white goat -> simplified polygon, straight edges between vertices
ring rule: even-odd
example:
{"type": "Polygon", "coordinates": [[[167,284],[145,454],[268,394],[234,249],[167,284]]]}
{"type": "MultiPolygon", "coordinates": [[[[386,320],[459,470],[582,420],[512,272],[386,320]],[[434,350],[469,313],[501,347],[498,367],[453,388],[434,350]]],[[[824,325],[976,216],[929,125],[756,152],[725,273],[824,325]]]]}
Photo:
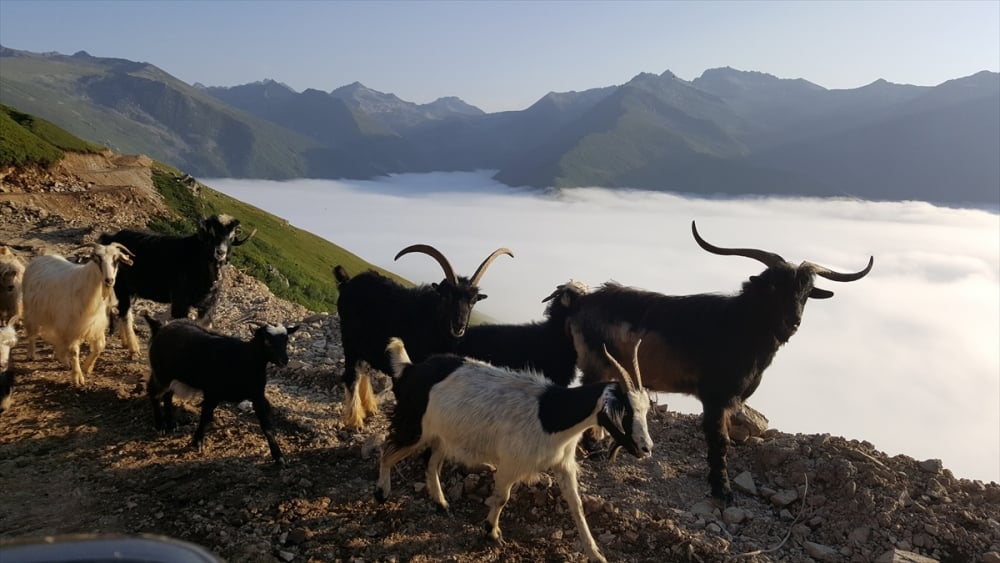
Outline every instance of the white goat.
{"type": "Polygon", "coordinates": [[[85,374],[90,374],[97,359],[105,347],[105,334],[108,324],[108,310],[119,264],[132,265],[131,252],[118,242],[107,245],[92,243],[80,249],[87,248],[91,251],[78,265],[59,255],[47,255],[34,258],[25,269],[23,281],[24,307],[23,322],[26,334],[28,358],[33,360],[35,339],[39,335],[52,344],[56,358],[72,369],[75,384],[83,386],[85,374]],[[91,348],[82,370],[80,364],[80,343],[85,343],[91,348]]]}
{"type": "Polygon", "coordinates": [[[10,407],[12,390],[14,384],[12,371],[10,368],[10,354],[17,341],[17,337],[15,326],[19,319],[18,315],[8,320],[6,325],[0,326],[0,413],[4,412],[10,407]]]}
{"type": "Polygon", "coordinates": [[[25,268],[24,262],[6,246],[0,245],[0,324],[6,324],[11,318],[21,314],[22,306],[22,279],[25,268]]]}
{"type": "Polygon", "coordinates": [[[487,501],[490,511],[486,520],[490,539],[503,543],[498,521],[515,483],[535,478],[540,472],[554,470],[587,555],[591,560],[604,561],[586,522],[578,490],[576,448],[584,429],[597,425],[607,429],[622,446],[641,459],[650,456],[652,445],[645,420],[650,401],[641,384],[636,353],[633,365],[636,380],[609,355],[621,371],[623,383],[600,383],[572,388],[560,387],[535,372],[509,370],[452,354],[432,356],[420,364],[412,364],[400,339],[392,338],[387,348],[394,377],[397,403],[380,460],[380,474],[374,497],[382,503],[390,492],[391,469],[396,463],[429,447],[432,452],[426,471],[427,489],[432,499],[445,511],[449,507],[440,487],[439,472],[446,457],[470,466],[490,464],[496,467],[494,492],[487,501]]]}

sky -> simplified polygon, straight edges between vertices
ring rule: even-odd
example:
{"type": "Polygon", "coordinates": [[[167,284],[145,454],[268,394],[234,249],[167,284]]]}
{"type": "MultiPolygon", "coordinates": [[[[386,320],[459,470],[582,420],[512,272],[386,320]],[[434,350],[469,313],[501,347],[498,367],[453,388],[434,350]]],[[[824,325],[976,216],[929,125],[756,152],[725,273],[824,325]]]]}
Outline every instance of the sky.
{"type": "Polygon", "coordinates": [[[271,78],[299,91],[311,88],[327,91],[358,81],[371,88],[419,104],[454,95],[488,112],[524,109],[546,94],[623,84],[639,73],[669,71],[690,81],[707,69],[725,67],[765,72],[783,78],[803,78],[829,89],[857,88],[881,78],[896,83],[930,86],[985,70],[1000,72],[1000,1],[781,2],[471,1],[199,1],[177,0],[90,1],[0,0],[0,44],[13,49],[71,54],[84,49],[91,55],[149,62],[191,85],[233,86],[271,78]]]}
{"type": "MultiPolygon", "coordinates": [[[[760,198],[746,199],[692,199],[664,193],[584,188],[551,193],[511,189],[492,180],[487,173],[403,174],[373,181],[298,180],[289,182],[202,178],[207,185],[266,210],[415,282],[437,282],[444,276],[436,261],[420,254],[393,259],[398,250],[415,243],[429,243],[445,253],[459,275],[469,275],[496,247],[510,247],[515,258],[499,257],[479,284],[488,297],[475,308],[499,322],[526,322],[543,318],[543,299],[558,285],[574,278],[594,288],[609,280],[666,294],[735,293],[746,279],[764,269],[752,259],[707,254],[691,239],[690,222],[695,219],[702,237],[717,246],[765,248],[796,264],[805,259],[844,272],[859,271],[874,255],[874,270],[861,281],[842,283],[818,279],[817,286],[835,292],[833,299],[809,301],[798,333],[778,353],[749,404],[769,417],[771,427],[790,433],[830,434],[870,442],[890,455],[904,454],[919,460],[938,458],[959,477],[1000,482],[1000,265],[1000,216],[994,211],[944,208],[921,202],[760,198]]],[[[694,399],[666,394],[665,401],[674,410],[699,414],[700,406],[694,399]]]]}

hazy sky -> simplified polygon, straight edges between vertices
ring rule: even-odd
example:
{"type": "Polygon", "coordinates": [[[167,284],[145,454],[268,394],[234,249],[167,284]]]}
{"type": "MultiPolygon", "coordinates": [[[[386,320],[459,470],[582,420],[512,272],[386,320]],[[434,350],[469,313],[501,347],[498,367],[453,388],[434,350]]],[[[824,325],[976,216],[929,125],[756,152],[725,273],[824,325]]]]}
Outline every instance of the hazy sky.
{"type": "MultiPolygon", "coordinates": [[[[391,260],[399,250],[413,243],[430,243],[442,251],[460,274],[468,275],[496,247],[508,246],[516,257],[497,259],[480,283],[488,297],[476,309],[502,322],[525,322],[542,317],[542,298],[572,277],[594,287],[609,280],[664,293],[737,292],[742,282],[764,268],[747,258],[715,256],[701,250],[691,238],[690,221],[695,218],[705,240],[720,246],[755,246],[779,253],[794,264],[806,259],[842,271],[859,271],[873,254],[875,267],[867,277],[851,284],[819,280],[816,285],[835,292],[833,299],[809,301],[800,331],[779,352],[749,403],[769,417],[772,427],[786,432],[827,433],[870,442],[883,451],[921,459],[940,458],[957,476],[1000,482],[1000,275],[1000,215],[986,211],[940,208],[926,203],[764,198],[725,200],[690,199],[664,193],[578,188],[551,197],[503,186],[481,173],[404,174],[377,181],[298,180],[286,183],[231,179],[205,180],[210,186],[267,210],[416,282],[438,282],[444,275],[435,260],[417,255],[391,260]]],[[[678,411],[701,412],[697,402],[669,394],[666,402],[678,411]]]]}
{"type": "Polygon", "coordinates": [[[440,2],[262,1],[88,1],[0,0],[0,44],[20,50],[73,53],[82,49],[98,57],[115,57],[149,62],[186,82],[228,87],[268,78],[283,82],[300,92],[308,87],[328,91],[355,81],[416,103],[426,103],[443,96],[456,96],[488,112],[524,109],[551,90],[559,92],[622,84],[640,72],[661,73],[668,69],[688,81],[707,69],[727,66],[770,73],[783,78],[804,78],[827,88],[855,88],[881,78],[894,82],[929,86],[984,70],[1000,71],[1000,3],[996,1],[791,2],[459,1],[440,2]]]}

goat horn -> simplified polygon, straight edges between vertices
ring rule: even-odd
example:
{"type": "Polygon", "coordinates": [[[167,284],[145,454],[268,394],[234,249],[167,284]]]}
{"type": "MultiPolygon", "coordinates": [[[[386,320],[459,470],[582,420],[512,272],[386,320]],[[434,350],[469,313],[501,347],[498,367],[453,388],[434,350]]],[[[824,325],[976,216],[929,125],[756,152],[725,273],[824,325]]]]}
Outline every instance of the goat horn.
{"type": "Polygon", "coordinates": [[[256,233],[258,229],[254,228],[249,235],[242,239],[236,237],[233,243],[233,246],[240,246],[248,242],[256,233]]]}
{"type": "Polygon", "coordinates": [[[474,286],[478,285],[486,270],[493,261],[498,257],[503,254],[507,255],[513,258],[514,256],[510,250],[506,248],[498,248],[482,262],[473,275],[471,279],[471,284],[474,286]]]}
{"type": "Polygon", "coordinates": [[[641,375],[639,365],[639,347],[643,339],[639,338],[636,343],[633,352],[633,369],[635,377],[637,388],[639,390],[643,389],[643,385],[641,379],[641,375]]]}
{"type": "Polygon", "coordinates": [[[7,326],[14,327],[16,324],[20,319],[22,315],[21,314],[17,314],[7,320],[7,326]]]}
{"type": "Polygon", "coordinates": [[[866,276],[871,270],[873,266],[873,256],[870,256],[869,262],[863,270],[853,273],[841,273],[819,265],[806,261],[802,262],[800,267],[809,268],[817,275],[833,281],[846,282],[856,281],[866,276]]]}
{"type": "Polygon", "coordinates": [[[770,252],[758,249],[746,248],[723,248],[715,246],[702,239],[698,232],[694,221],[693,220],[691,226],[693,235],[697,243],[705,250],[711,253],[719,255],[736,255],[751,258],[759,261],[768,267],[774,267],[786,262],[780,255],[770,252]]]}
{"type": "Polygon", "coordinates": [[[608,350],[606,344],[602,344],[605,355],[619,371],[623,382],[629,392],[634,391],[635,389],[629,373],[614,357],[608,350]]]}
{"type": "Polygon", "coordinates": [[[430,256],[438,262],[444,271],[445,279],[451,283],[457,285],[458,283],[458,278],[452,266],[442,253],[432,246],[424,244],[416,244],[407,247],[398,252],[394,259],[395,260],[406,254],[413,253],[422,253],[430,256]]]}
{"type": "Polygon", "coordinates": [[[117,248],[126,254],[131,257],[135,257],[135,254],[122,244],[117,242],[110,242],[110,246],[117,248]]]}

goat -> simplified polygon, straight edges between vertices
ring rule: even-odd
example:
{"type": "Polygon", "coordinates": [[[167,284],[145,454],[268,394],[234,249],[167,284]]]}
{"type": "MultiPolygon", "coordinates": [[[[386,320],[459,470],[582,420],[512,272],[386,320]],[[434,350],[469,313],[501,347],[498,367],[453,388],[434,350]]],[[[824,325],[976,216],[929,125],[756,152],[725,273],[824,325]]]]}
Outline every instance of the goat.
{"type": "Polygon", "coordinates": [[[212,332],[188,319],[179,319],[163,325],[145,313],[145,318],[151,329],[149,348],[150,377],[147,383],[147,394],[152,405],[155,427],[160,430],[173,430],[175,425],[172,399],[175,393],[186,395],[196,390],[203,393],[199,424],[190,444],[201,452],[206,431],[212,421],[215,408],[222,402],[234,402],[251,401],[275,463],[281,464],[285,462],[275,437],[271,417],[271,406],[265,395],[267,363],[283,366],[288,364],[287,345],[289,336],[298,330],[298,325],[288,326],[259,323],[249,341],[212,332]]]}
{"type": "Polygon", "coordinates": [[[346,390],[343,417],[346,427],[361,428],[365,417],[378,411],[367,373],[358,374],[358,361],[364,361],[372,368],[387,374],[391,369],[384,352],[385,346],[391,337],[399,337],[408,343],[412,357],[419,361],[433,353],[451,352],[456,342],[465,334],[474,305],[488,296],[479,292],[478,285],[490,264],[502,254],[514,257],[507,248],[498,248],[481,263],[471,278],[457,276],[451,265],[441,252],[429,245],[417,244],[405,248],[395,255],[395,260],[408,253],[424,253],[435,259],[444,270],[445,278],[442,282],[408,288],[370,269],[352,278],[341,265],[334,268],[339,290],[338,304],[345,361],[344,382],[346,390]]]}
{"type": "Polygon", "coordinates": [[[8,320],[6,324],[0,327],[0,414],[10,408],[12,391],[14,383],[14,375],[10,363],[10,356],[12,348],[16,345],[17,337],[15,326],[20,317],[16,316],[8,320]]]}
{"type": "Polygon", "coordinates": [[[608,360],[620,369],[621,383],[597,383],[571,388],[556,385],[535,372],[510,370],[451,354],[434,355],[421,363],[413,364],[401,340],[393,338],[386,349],[397,391],[397,403],[391,419],[390,431],[381,455],[375,499],[382,503],[390,493],[392,466],[413,454],[430,447],[431,455],[426,471],[426,487],[433,501],[443,510],[449,509],[440,486],[439,473],[445,458],[469,465],[489,463],[496,467],[494,491],[487,503],[490,508],[486,524],[489,539],[503,543],[498,517],[510,497],[511,486],[549,470],[554,470],[587,555],[591,560],[604,561],[586,523],[578,490],[576,447],[584,430],[596,424],[608,430],[619,444],[640,459],[650,456],[652,447],[646,419],[650,403],[638,367],[638,342],[633,352],[634,381],[609,353],[608,360]]]}
{"type": "Polygon", "coordinates": [[[35,338],[40,335],[52,344],[56,358],[71,368],[75,385],[84,386],[84,376],[91,373],[96,361],[105,348],[105,333],[108,323],[108,309],[120,264],[131,265],[134,254],[124,245],[114,242],[106,245],[95,242],[77,249],[89,249],[89,254],[84,256],[81,263],[74,263],[59,255],[45,255],[36,257],[29,262],[23,275],[23,292],[24,310],[22,319],[27,340],[28,359],[35,360],[35,338]],[[80,343],[86,343],[90,350],[82,369],[80,363],[80,343]]]}
{"type": "Polygon", "coordinates": [[[807,298],[828,299],[834,293],[814,286],[815,275],[841,282],[855,281],[867,275],[873,266],[873,256],[865,269],[855,273],[840,273],[806,261],[796,266],[776,254],[756,249],[731,249],[716,247],[703,240],[692,221],[692,233],[699,246],[710,253],[749,257],[764,263],[767,269],[743,283],[742,290],[736,295],[705,294],[670,296],[609,283],[581,298],[569,320],[584,384],[618,377],[617,370],[599,353],[604,342],[608,342],[614,352],[626,350],[641,338],[645,343],[642,356],[647,387],[654,391],[692,394],[701,401],[703,408],[703,429],[708,449],[709,480],[712,495],[726,503],[733,501],[727,467],[729,415],[753,394],[777,351],[798,329],[807,298]]]}
{"type": "Polygon", "coordinates": [[[222,269],[229,261],[232,246],[242,246],[255,234],[256,229],[242,239],[238,238],[240,221],[225,214],[211,216],[202,220],[196,233],[188,236],[171,236],[131,230],[123,230],[113,234],[102,234],[98,240],[103,244],[116,242],[126,245],[137,254],[133,267],[119,276],[115,286],[115,293],[118,300],[118,332],[132,359],[139,355],[139,343],[134,331],[131,307],[133,298],[140,297],[163,303],[169,303],[172,318],[187,318],[191,308],[196,308],[198,321],[209,326],[218,298],[222,269]]]}
{"type": "Polygon", "coordinates": [[[541,302],[550,302],[545,310],[545,321],[524,324],[484,325],[469,326],[465,334],[458,342],[455,352],[459,355],[474,358],[498,366],[524,370],[533,369],[540,372],[553,382],[564,387],[572,382],[576,374],[576,352],[566,322],[576,303],[577,298],[590,290],[585,284],[572,280],[560,286],[541,302]]]}
{"type": "Polygon", "coordinates": [[[25,265],[23,261],[6,246],[0,244],[0,324],[6,323],[13,317],[20,315],[22,311],[22,281],[25,265]]]}

